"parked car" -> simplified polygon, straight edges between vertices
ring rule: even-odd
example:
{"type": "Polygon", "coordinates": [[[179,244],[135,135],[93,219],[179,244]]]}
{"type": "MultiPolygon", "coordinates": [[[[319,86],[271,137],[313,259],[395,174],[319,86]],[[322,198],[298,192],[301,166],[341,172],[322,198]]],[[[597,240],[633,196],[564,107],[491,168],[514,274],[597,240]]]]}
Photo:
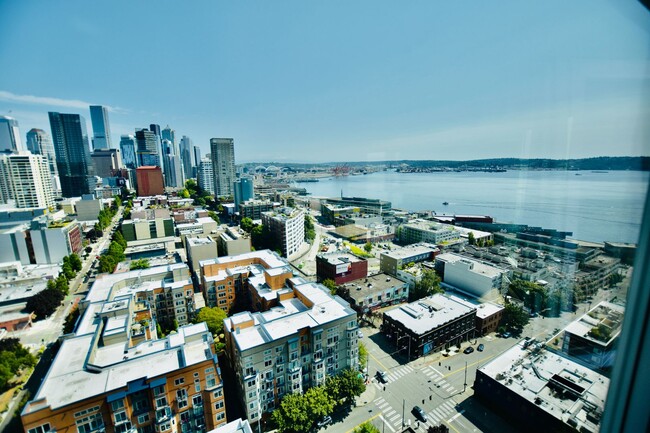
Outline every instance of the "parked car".
{"type": "Polygon", "coordinates": [[[420,420],[423,422],[427,422],[427,416],[424,410],[418,406],[414,406],[412,413],[420,420]]]}
{"type": "Polygon", "coordinates": [[[468,347],[463,351],[463,353],[468,354],[472,353],[475,350],[471,347],[472,346],[468,347]]]}
{"type": "Polygon", "coordinates": [[[500,336],[503,338],[509,338],[511,337],[511,333],[509,332],[505,332],[500,336]]]}
{"type": "Polygon", "coordinates": [[[332,418],[330,416],[326,416],[319,421],[317,423],[318,428],[321,428],[331,423],[332,422],[332,418]]]}
{"type": "Polygon", "coordinates": [[[388,379],[387,380],[387,375],[385,371],[378,371],[377,374],[378,379],[383,383],[387,383],[388,379]]]}
{"type": "Polygon", "coordinates": [[[358,338],[363,338],[364,336],[362,332],[362,331],[359,330],[358,333],[358,338]]]}
{"type": "Polygon", "coordinates": [[[484,351],[484,344],[479,344],[479,346],[477,348],[478,351],[480,352],[484,351]]]}

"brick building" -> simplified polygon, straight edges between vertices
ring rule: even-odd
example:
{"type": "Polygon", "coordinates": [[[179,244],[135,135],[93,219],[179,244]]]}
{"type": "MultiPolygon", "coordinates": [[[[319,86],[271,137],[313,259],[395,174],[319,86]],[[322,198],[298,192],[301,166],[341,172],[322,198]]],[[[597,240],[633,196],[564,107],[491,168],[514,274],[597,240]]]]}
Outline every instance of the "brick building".
{"type": "Polygon", "coordinates": [[[317,276],[319,281],[323,281],[327,279],[331,279],[338,285],[351,281],[366,277],[368,274],[368,264],[367,260],[346,252],[334,252],[316,255],[316,260],[317,276]]]}

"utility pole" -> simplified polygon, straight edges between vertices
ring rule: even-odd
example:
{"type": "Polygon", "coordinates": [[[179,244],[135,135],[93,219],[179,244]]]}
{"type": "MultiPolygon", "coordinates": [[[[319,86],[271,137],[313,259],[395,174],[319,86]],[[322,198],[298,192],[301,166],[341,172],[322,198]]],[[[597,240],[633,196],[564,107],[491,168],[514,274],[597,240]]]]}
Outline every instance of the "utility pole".
{"type": "Polygon", "coordinates": [[[405,399],[403,399],[403,405],[402,422],[402,427],[406,426],[405,425],[405,417],[404,419],[405,412],[405,399]]]}

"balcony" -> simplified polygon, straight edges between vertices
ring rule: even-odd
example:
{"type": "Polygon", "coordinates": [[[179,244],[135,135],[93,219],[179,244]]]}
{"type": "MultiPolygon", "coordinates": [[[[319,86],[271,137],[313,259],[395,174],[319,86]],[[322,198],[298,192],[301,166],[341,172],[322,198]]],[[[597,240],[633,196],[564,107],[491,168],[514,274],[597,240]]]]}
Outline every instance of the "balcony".
{"type": "Polygon", "coordinates": [[[170,420],[172,415],[171,408],[168,406],[164,406],[159,408],[156,410],[156,423],[158,424],[163,423],[170,420]]]}

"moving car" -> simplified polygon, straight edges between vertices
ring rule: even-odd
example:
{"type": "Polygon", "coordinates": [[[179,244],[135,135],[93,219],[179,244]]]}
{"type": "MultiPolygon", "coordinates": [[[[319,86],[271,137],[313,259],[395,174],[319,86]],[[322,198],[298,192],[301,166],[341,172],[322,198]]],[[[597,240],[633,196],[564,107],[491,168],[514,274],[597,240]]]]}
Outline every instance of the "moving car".
{"type": "Polygon", "coordinates": [[[414,406],[412,413],[420,420],[423,422],[427,422],[427,416],[423,409],[418,406],[414,406]]]}
{"type": "Polygon", "coordinates": [[[331,423],[332,422],[332,418],[329,416],[325,416],[322,420],[318,421],[317,424],[318,428],[321,428],[331,423]]]}
{"type": "Polygon", "coordinates": [[[387,375],[385,371],[378,371],[377,374],[378,379],[383,383],[387,383],[387,375]]]}
{"type": "Polygon", "coordinates": [[[472,353],[475,350],[471,347],[472,346],[468,347],[463,351],[463,353],[468,354],[472,353]]]}
{"type": "Polygon", "coordinates": [[[484,344],[479,344],[479,346],[477,348],[478,351],[480,352],[484,351],[484,344]]]}

